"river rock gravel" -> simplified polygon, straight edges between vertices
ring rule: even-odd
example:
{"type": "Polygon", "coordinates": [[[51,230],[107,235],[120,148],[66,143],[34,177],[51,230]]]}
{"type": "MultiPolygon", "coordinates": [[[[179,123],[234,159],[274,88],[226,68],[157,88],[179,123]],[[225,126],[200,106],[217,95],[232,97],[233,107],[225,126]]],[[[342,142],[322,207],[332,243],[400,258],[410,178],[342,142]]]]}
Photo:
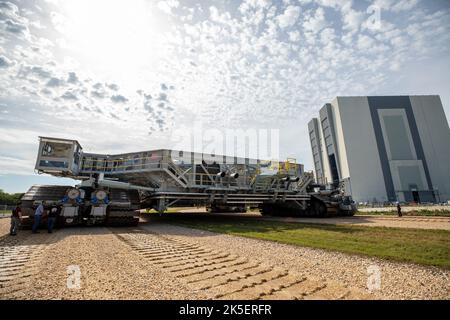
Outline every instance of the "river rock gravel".
{"type": "MultiPolygon", "coordinates": [[[[38,270],[30,278],[25,289],[8,294],[0,298],[17,299],[154,299],[200,299],[205,297],[185,288],[183,283],[158,268],[150,268],[139,256],[120,240],[107,228],[70,228],[56,231],[42,254],[38,270]],[[80,273],[80,282],[76,280],[78,269],[80,273]]],[[[49,236],[43,232],[35,235],[27,235],[28,239],[33,238],[36,243],[49,236]]],[[[23,230],[22,235],[31,231],[23,230]]],[[[26,264],[23,269],[27,268],[26,264]]]]}
{"type": "Polygon", "coordinates": [[[445,269],[390,261],[317,249],[312,249],[273,242],[234,236],[225,235],[171,225],[159,224],[150,224],[143,227],[149,231],[163,234],[182,239],[187,239],[223,250],[229,250],[254,260],[269,261],[274,265],[306,276],[325,281],[332,281],[368,292],[368,278],[373,275],[374,270],[379,269],[381,283],[380,290],[374,290],[370,293],[372,298],[377,299],[450,299],[450,271],[445,269]]]}
{"type": "Polygon", "coordinates": [[[43,231],[35,235],[28,230],[21,230],[16,238],[8,235],[9,219],[1,219],[0,224],[0,299],[325,299],[449,299],[449,270],[403,263],[390,262],[378,259],[287,245],[272,242],[219,234],[162,223],[143,223],[137,228],[107,228],[103,227],[62,229],[50,234],[43,231]],[[377,267],[380,271],[381,288],[369,291],[367,285],[377,267]]]}

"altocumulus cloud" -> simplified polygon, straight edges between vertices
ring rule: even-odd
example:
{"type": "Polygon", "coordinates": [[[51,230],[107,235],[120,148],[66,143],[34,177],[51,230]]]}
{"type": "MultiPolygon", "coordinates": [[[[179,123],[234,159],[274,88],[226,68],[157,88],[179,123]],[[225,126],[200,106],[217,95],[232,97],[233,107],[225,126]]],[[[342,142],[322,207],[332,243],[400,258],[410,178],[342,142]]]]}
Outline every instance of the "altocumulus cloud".
{"type": "Polygon", "coordinates": [[[113,95],[112,97],[111,95],[111,100],[116,103],[125,103],[129,101],[127,98],[121,95],[113,95]]]}
{"type": "MultiPolygon", "coordinates": [[[[323,104],[337,95],[360,95],[375,94],[387,87],[397,88],[405,77],[404,68],[439,61],[450,55],[450,8],[445,2],[394,0],[355,1],[347,0],[252,0],[217,2],[200,1],[196,4],[180,1],[149,1],[146,10],[162,22],[159,29],[143,28],[141,52],[124,57],[118,62],[121,68],[103,64],[103,57],[85,58],[93,53],[90,47],[77,46],[68,31],[75,18],[65,7],[64,2],[39,0],[31,1],[12,1],[0,1],[0,102],[5,104],[1,115],[4,127],[0,129],[1,150],[12,150],[25,157],[17,147],[41,133],[56,134],[71,132],[71,137],[92,143],[91,147],[109,150],[106,146],[117,145],[117,141],[128,139],[124,147],[132,149],[148,146],[149,141],[168,147],[168,131],[176,127],[189,126],[197,120],[211,127],[265,127],[277,126],[292,133],[305,151],[308,146],[306,122],[323,104]],[[33,110],[34,125],[26,134],[27,139],[15,145],[12,141],[20,137],[21,129],[27,127],[19,115],[25,110],[33,110]],[[373,27],[368,9],[372,4],[382,9],[382,19],[378,28],[373,27]],[[102,129],[110,130],[112,124],[116,128],[99,142],[92,138],[102,129]],[[47,121],[66,124],[58,131],[49,129],[47,121]],[[123,71],[138,70],[130,76],[121,76],[123,71]],[[148,139],[149,130],[155,137],[148,139]]],[[[110,13],[106,10],[97,16],[99,20],[110,13]]]]}
{"type": "Polygon", "coordinates": [[[13,62],[6,57],[4,56],[0,56],[0,68],[7,68],[13,65],[13,62]]]}

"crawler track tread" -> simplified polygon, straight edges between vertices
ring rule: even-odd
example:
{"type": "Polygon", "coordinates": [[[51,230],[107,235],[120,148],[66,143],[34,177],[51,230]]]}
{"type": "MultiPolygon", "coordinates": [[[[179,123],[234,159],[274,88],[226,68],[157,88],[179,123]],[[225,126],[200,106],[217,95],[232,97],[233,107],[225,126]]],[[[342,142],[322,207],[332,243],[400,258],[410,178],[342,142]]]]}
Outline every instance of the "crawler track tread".
{"type": "Polygon", "coordinates": [[[150,263],[158,267],[182,281],[195,290],[205,292],[210,299],[281,299],[286,300],[309,299],[352,299],[363,296],[356,290],[351,290],[341,285],[331,284],[322,280],[311,279],[303,275],[295,274],[288,270],[258,261],[250,261],[246,258],[232,252],[213,249],[194,240],[190,241],[170,235],[165,235],[154,232],[149,232],[138,229],[133,231],[114,229],[110,229],[114,234],[150,263]]]}
{"type": "Polygon", "coordinates": [[[20,234],[12,239],[10,236],[3,236],[0,240],[0,299],[9,299],[26,296],[26,289],[38,274],[39,264],[42,259],[44,250],[48,250],[48,244],[54,235],[39,235],[38,237],[28,234],[20,234]]]}

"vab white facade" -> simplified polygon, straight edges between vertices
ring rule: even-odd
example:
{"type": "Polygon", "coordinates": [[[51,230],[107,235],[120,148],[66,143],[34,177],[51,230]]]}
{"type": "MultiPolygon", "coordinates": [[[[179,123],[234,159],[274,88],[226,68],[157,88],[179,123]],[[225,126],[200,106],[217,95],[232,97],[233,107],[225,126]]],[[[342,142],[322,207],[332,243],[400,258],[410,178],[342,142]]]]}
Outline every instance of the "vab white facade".
{"type": "Polygon", "coordinates": [[[348,193],[358,202],[442,202],[450,200],[450,130],[442,104],[439,96],[382,96],[378,97],[338,97],[321,109],[319,118],[314,118],[308,124],[317,182],[322,184],[343,183],[348,193]]]}

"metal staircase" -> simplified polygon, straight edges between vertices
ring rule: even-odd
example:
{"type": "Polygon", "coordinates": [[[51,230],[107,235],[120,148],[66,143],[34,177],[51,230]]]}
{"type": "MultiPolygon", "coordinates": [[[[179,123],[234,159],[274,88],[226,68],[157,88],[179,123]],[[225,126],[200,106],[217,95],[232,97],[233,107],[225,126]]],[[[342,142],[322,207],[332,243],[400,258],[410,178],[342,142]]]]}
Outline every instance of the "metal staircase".
{"type": "Polygon", "coordinates": [[[184,188],[186,188],[188,186],[188,182],[182,171],[181,171],[179,167],[175,165],[172,161],[168,161],[167,164],[167,168],[164,168],[168,175],[170,176],[178,183],[184,188]]]}
{"type": "Polygon", "coordinates": [[[257,175],[259,176],[256,176],[252,184],[252,187],[253,191],[258,193],[263,192],[267,192],[272,186],[274,182],[273,176],[261,175],[257,175]]]}
{"type": "Polygon", "coordinates": [[[312,172],[305,172],[300,178],[300,180],[293,186],[293,190],[294,190],[301,193],[306,192],[306,188],[314,181],[314,176],[312,172]]]}

